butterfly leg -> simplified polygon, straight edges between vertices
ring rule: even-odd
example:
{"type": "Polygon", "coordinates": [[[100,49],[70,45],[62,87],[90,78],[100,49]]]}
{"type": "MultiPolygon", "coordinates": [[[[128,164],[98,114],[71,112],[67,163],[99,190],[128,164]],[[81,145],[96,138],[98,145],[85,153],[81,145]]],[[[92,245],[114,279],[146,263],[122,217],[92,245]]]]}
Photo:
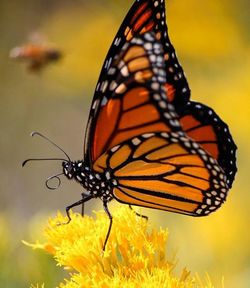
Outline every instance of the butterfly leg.
{"type": "Polygon", "coordinates": [[[66,212],[68,219],[69,220],[65,223],[62,224],[66,224],[70,223],[71,219],[69,211],[71,211],[69,210],[75,207],[83,204],[88,201],[92,199],[94,197],[91,195],[87,195],[89,196],[83,197],[84,198],[72,204],[71,205],[66,207],[66,212]]]}
{"type": "Polygon", "coordinates": [[[129,208],[138,216],[143,218],[144,219],[148,220],[148,216],[143,215],[135,211],[131,205],[129,205],[129,208]]]}
{"type": "MultiPolygon", "coordinates": [[[[85,205],[83,201],[82,205],[81,214],[83,218],[84,216],[84,209],[85,205]]],[[[86,198],[88,195],[89,197],[89,195],[83,192],[84,193],[81,193],[82,196],[82,200],[86,198]]]]}
{"type": "Polygon", "coordinates": [[[111,230],[113,221],[113,218],[108,208],[107,201],[104,201],[103,204],[104,209],[110,220],[108,231],[106,235],[106,236],[103,247],[103,251],[105,251],[106,246],[108,239],[110,235],[111,230]]]}

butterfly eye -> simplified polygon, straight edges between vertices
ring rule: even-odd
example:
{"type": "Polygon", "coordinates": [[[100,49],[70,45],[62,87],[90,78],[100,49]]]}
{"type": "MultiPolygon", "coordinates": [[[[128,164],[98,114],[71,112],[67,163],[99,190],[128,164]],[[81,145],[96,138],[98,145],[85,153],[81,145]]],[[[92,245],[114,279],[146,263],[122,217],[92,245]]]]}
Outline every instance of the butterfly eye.
{"type": "Polygon", "coordinates": [[[62,165],[64,169],[64,170],[68,170],[69,165],[68,162],[64,161],[63,160],[62,165]]]}
{"type": "MultiPolygon", "coordinates": [[[[74,163],[68,162],[64,162],[63,165],[63,171],[65,171],[61,174],[64,174],[68,179],[72,179],[73,178],[76,171],[74,163]]],[[[49,178],[48,180],[50,180],[49,178]]],[[[53,176],[52,177],[53,179],[53,176]]]]}

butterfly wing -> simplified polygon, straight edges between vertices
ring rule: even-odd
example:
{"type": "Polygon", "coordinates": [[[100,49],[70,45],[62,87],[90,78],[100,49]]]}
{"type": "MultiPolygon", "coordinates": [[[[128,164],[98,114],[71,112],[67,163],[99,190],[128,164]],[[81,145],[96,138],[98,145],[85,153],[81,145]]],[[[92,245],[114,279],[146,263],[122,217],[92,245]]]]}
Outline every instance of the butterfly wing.
{"type": "Polygon", "coordinates": [[[92,103],[87,127],[85,137],[84,149],[85,153],[85,158],[89,158],[88,152],[88,148],[91,142],[92,137],[91,132],[95,124],[96,115],[98,115],[101,108],[96,102],[102,102],[106,95],[106,91],[103,88],[104,83],[110,80],[108,73],[115,57],[119,54],[122,47],[135,36],[142,35],[148,32],[154,32],[156,38],[161,44],[163,48],[165,75],[165,88],[167,89],[168,101],[173,103],[177,112],[183,108],[189,99],[190,94],[190,90],[181,66],[178,61],[174,48],[171,43],[168,34],[168,29],[166,24],[165,9],[165,1],[149,0],[140,0],[135,1],[124,20],[113,42],[104,62],[98,82],[92,103]]]}
{"type": "Polygon", "coordinates": [[[163,57],[163,50],[160,42],[156,40],[156,35],[153,33],[147,33],[139,37],[135,37],[129,42],[125,43],[120,52],[114,59],[112,64],[107,72],[107,78],[100,85],[100,89],[104,96],[95,100],[92,107],[96,107],[88,133],[89,142],[87,155],[90,157],[90,164],[94,162],[97,158],[107,150],[137,135],[159,131],[178,131],[181,129],[173,105],[168,103],[164,86],[166,82],[166,75],[163,57]]]}
{"type": "Polygon", "coordinates": [[[180,122],[184,131],[186,132],[186,134],[199,144],[200,144],[202,148],[206,150],[212,157],[218,161],[218,163],[225,172],[227,179],[227,185],[231,188],[237,169],[236,166],[236,146],[231,135],[228,127],[212,109],[205,105],[200,103],[193,102],[189,102],[184,109],[180,118],[180,122]]]}
{"type": "MultiPolygon", "coordinates": [[[[128,41],[136,35],[152,31],[155,32],[157,40],[161,41],[163,47],[165,64],[167,75],[166,87],[167,89],[168,100],[173,103],[177,112],[186,104],[190,96],[190,90],[181,66],[178,61],[174,48],[170,41],[168,33],[168,28],[166,22],[165,1],[151,0],[139,0],[134,3],[123,22],[114,41],[114,44],[124,44],[124,41],[128,41]]],[[[112,47],[111,52],[112,54],[112,47]]]]}
{"type": "Polygon", "coordinates": [[[228,190],[225,174],[218,164],[216,160],[207,153],[195,142],[190,138],[185,136],[183,132],[165,132],[161,133],[144,134],[124,142],[115,148],[106,152],[96,160],[93,167],[96,171],[103,172],[108,168],[114,180],[115,187],[113,193],[115,198],[119,201],[128,204],[136,205],[164,210],[194,216],[202,216],[207,215],[219,208],[224,201],[228,190]]]}
{"type": "Polygon", "coordinates": [[[123,46],[107,73],[111,78],[101,85],[106,97],[95,105],[101,105],[100,111],[96,118],[93,134],[93,143],[91,152],[92,170],[101,173],[108,171],[115,186],[113,194],[118,201],[128,204],[150,207],[195,216],[207,215],[221,206],[226,197],[228,189],[227,177],[215,158],[210,155],[202,146],[184,133],[181,129],[177,115],[174,111],[173,105],[169,104],[164,87],[165,81],[163,54],[160,43],[155,39],[155,34],[147,33],[140,37],[133,37],[131,41],[123,46]]]}

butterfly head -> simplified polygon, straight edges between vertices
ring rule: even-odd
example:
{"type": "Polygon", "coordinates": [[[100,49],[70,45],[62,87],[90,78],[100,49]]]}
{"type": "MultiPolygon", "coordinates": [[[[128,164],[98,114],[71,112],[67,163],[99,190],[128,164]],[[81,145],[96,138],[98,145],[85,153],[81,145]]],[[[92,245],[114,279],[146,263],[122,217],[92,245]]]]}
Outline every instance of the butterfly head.
{"type": "Polygon", "coordinates": [[[67,161],[63,161],[62,164],[63,168],[63,172],[66,177],[70,180],[74,178],[75,178],[76,174],[76,162],[67,161]]]}
{"type": "Polygon", "coordinates": [[[67,179],[71,180],[73,179],[78,182],[86,188],[84,184],[89,176],[90,170],[88,167],[87,168],[83,161],[64,161],[63,163],[62,161],[63,173],[67,178],[67,179]]]}

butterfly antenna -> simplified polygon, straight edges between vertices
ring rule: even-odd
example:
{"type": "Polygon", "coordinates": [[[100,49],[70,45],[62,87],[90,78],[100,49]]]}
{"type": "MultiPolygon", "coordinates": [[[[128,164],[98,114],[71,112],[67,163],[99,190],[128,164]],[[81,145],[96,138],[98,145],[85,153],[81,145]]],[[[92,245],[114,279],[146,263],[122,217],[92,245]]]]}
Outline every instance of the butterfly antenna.
{"type": "Polygon", "coordinates": [[[58,174],[51,176],[50,177],[46,179],[45,184],[47,188],[51,190],[55,190],[59,188],[61,184],[61,179],[58,177],[60,176],[64,174],[65,173],[62,173],[58,174]],[[56,186],[51,186],[50,187],[49,182],[52,180],[54,179],[56,179],[58,182],[56,186]]]}
{"type": "Polygon", "coordinates": [[[60,147],[47,137],[42,134],[38,132],[32,132],[31,135],[32,137],[36,136],[40,136],[42,138],[46,140],[56,147],[61,151],[62,151],[67,158],[68,158],[68,162],[71,162],[71,160],[67,153],[60,147]]]}
{"type": "Polygon", "coordinates": [[[22,167],[24,167],[28,162],[33,161],[48,161],[52,160],[57,161],[64,161],[68,162],[68,161],[67,159],[59,158],[32,158],[28,159],[27,158],[24,162],[23,160],[22,167]]]}

